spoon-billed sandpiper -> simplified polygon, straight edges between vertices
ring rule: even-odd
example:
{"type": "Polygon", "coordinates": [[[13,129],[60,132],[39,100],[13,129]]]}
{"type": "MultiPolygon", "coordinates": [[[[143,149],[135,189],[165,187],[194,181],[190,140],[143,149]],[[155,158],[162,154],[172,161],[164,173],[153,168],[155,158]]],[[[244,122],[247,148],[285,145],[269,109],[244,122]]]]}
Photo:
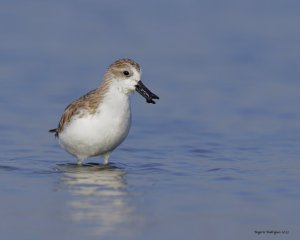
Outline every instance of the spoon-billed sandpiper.
{"type": "Polygon", "coordinates": [[[61,146],[69,153],[77,158],[77,163],[80,164],[87,158],[100,155],[104,158],[104,164],[108,164],[108,160],[111,152],[119,145],[120,145],[127,136],[131,125],[131,116],[130,101],[129,97],[135,90],[143,96],[147,102],[155,104],[154,99],[159,99],[159,97],[151,92],[141,81],[141,70],[139,64],[130,59],[119,59],[109,66],[99,87],[87,93],[67,106],[60,120],[57,128],[48,131],[54,133],[56,138],[57,137],[61,146]]]}

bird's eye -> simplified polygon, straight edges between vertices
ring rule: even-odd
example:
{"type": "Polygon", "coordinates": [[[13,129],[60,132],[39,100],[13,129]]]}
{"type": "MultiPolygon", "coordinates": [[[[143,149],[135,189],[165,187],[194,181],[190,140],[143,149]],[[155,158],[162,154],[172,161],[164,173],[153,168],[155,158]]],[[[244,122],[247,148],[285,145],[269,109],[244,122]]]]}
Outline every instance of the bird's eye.
{"type": "Polygon", "coordinates": [[[130,75],[129,74],[129,72],[127,71],[123,71],[123,74],[126,76],[130,75]]]}

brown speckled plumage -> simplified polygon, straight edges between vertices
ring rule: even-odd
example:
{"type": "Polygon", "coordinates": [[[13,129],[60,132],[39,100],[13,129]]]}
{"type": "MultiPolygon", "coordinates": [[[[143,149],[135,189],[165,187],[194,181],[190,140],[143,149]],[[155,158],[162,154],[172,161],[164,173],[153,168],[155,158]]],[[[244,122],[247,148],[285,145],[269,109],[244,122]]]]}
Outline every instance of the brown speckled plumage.
{"type": "Polygon", "coordinates": [[[140,67],[139,64],[134,61],[130,59],[120,59],[116,61],[109,66],[109,69],[111,69],[115,67],[121,68],[130,65],[134,66],[138,71],[140,71],[140,67]]]}

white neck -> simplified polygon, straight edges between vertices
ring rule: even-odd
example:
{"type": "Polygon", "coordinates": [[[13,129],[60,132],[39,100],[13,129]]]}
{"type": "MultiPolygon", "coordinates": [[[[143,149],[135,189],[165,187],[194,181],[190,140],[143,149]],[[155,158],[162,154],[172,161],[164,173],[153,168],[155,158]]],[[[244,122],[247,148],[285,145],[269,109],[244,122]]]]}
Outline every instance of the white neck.
{"type": "Polygon", "coordinates": [[[112,81],[110,86],[105,94],[103,100],[100,104],[97,110],[102,112],[105,111],[107,115],[112,115],[109,117],[120,117],[120,116],[125,114],[125,115],[129,114],[130,116],[130,96],[129,98],[130,93],[126,92],[122,88],[112,81]]]}

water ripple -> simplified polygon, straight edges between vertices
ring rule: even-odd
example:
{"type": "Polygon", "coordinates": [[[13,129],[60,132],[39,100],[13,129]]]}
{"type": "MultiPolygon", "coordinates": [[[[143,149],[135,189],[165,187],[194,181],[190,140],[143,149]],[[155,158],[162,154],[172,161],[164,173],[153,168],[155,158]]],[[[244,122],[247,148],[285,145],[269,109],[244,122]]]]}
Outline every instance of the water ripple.
{"type": "Polygon", "coordinates": [[[21,168],[10,166],[4,165],[0,165],[0,170],[5,171],[17,171],[21,170],[21,168]]]}

